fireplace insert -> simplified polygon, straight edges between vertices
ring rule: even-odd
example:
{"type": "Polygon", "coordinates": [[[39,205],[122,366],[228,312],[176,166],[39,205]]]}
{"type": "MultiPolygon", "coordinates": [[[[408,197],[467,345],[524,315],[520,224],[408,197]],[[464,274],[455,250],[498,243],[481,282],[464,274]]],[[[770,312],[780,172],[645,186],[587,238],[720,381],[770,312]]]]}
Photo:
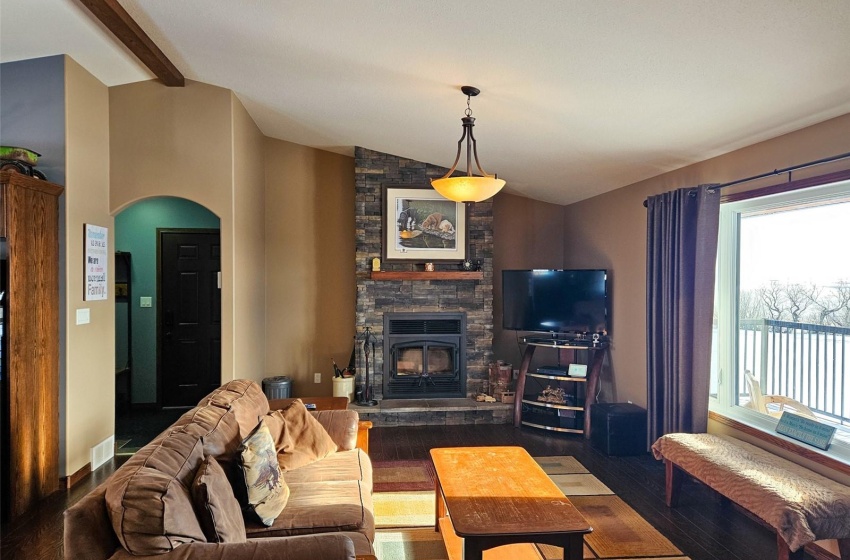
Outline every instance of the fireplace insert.
{"type": "Polygon", "coordinates": [[[384,359],[383,398],[466,397],[466,374],[465,345],[466,317],[464,313],[437,312],[433,313],[385,313],[384,318],[384,359]]]}

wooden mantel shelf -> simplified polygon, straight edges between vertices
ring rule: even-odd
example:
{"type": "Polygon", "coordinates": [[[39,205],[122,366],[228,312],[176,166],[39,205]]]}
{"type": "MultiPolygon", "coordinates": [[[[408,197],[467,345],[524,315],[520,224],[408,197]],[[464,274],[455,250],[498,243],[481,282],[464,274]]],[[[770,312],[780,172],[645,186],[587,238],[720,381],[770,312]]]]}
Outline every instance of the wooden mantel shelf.
{"type": "Polygon", "coordinates": [[[384,281],[401,280],[483,280],[483,271],[371,271],[370,280],[384,281]]]}

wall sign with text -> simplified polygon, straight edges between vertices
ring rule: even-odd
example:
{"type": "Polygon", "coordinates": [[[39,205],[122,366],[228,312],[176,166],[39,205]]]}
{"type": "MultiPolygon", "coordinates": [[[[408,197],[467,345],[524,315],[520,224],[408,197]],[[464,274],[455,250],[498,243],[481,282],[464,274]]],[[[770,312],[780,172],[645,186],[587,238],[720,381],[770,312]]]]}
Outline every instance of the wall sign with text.
{"type": "Polygon", "coordinates": [[[108,293],[107,275],[108,257],[108,228],[84,223],[84,247],[85,255],[84,272],[85,276],[84,289],[84,301],[97,300],[106,300],[108,293]]]}
{"type": "Polygon", "coordinates": [[[836,432],[836,428],[806,417],[786,411],[784,411],[776,427],[777,432],[824,450],[827,450],[831,443],[836,432]]]}

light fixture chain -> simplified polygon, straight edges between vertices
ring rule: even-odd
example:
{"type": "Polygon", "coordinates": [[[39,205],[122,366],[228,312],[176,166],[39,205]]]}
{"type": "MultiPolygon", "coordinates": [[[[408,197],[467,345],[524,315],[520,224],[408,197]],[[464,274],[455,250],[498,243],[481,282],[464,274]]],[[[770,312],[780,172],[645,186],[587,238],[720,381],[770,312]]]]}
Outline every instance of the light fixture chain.
{"type": "Polygon", "coordinates": [[[472,116],[471,105],[470,106],[471,96],[467,94],[467,108],[465,111],[465,116],[470,117],[472,116]]]}

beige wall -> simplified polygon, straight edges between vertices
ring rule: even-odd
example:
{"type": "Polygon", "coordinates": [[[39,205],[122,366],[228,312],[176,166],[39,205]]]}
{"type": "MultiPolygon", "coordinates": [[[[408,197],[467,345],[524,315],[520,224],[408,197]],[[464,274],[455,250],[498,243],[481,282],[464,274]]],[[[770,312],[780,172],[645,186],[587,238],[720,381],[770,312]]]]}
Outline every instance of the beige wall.
{"type": "MultiPolygon", "coordinates": [[[[109,206],[113,215],[134,202],[153,196],[175,196],[194,201],[215,213],[221,219],[222,289],[222,343],[221,347],[222,379],[227,380],[245,371],[245,377],[260,379],[262,374],[236,365],[234,347],[234,309],[241,304],[234,266],[234,241],[242,235],[234,226],[234,193],[241,190],[241,196],[253,197],[257,186],[249,181],[235,188],[233,132],[234,123],[232,94],[229,90],[187,80],[185,88],[168,88],[155,81],[146,81],[109,88],[109,111],[111,180],[109,206]]],[[[240,161],[244,150],[239,147],[240,161]]],[[[262,316],[257,321],[262,325],[262,316]]]]}
{"type": "Polygon", "coordinates": [[[266,179],[266,330],[266,371],[268,375],[286,375],[293,378],[293,395],[331,395],[332,356],[342,368],[348,363],[353,342],[355,317],[354,166],[353,158],[274,139],[265,138],[266,179]],[[313,383],[314,372],[323,373],[321,386],[313,383]]]}
{"type": "Polygon", "coordinates": [[[110,291],[105,301],[83,301],[84,268],[83,225],[87,223],[109,228],[109,275],[114,273],[114,234],[113,219],[109,211],[109,89],[66,55],[65,62],[66,149],[65,228],[66,331],[65,356],[66,365],[65,422],[64,429],[65,451],[64,475],[73,474],[90,462],[90,448],[114,434],[114,409],[115,315],[114,294],[110,291]],[[76,309],[90,309],[91,324],[76,325],[76,309]]]}
{"type": "Polygon", "coordinates": [[[493,304],[494,326],[493,354],[495,359],[509,362],[518,370],[521,358],[515,332],[502,330],[502,286],[501,271],[505,269],[564,268],[564,227],[562,206],[533,200],[501,192],[494,199],[493,208],[494,300],[493,304]]]}
{"type": "Polygon", "coordinates": [[[265,200],[264,137],[237,97],[231,93],[233,148],[233,179],[232,183],[233,225],[231,232],[233,283],[235,290],[232,313],[233,321],[233,353],[232,378],[244,378],[261,379],[265,372],[265,275],[264,232],[265,200]]]}
{"type": "MultiPolygon", "coordinates": [[[[612,286],[611,364],[614,386],[612,394],[603,395],[603,400],[632,401],[643,406],[646,402],[645,269],[646,241],[646,214],[642,204],[647,196],[678,188],[707,183],[720,183],[757,175],[765,172],[843,153],[850,152],[850,114],[826,122],[643,181],[566,207],[564,213],[564,265],[569,268],[604,267],[610,270],[612,286]]],[[[813,168],[793,174],[795,179],[821,174],[850,167],[850,159],[838,164],[813,168]]],[[[776,177],[735,188],[742,190],[784,181],[787,177],[776,177]]]]}

